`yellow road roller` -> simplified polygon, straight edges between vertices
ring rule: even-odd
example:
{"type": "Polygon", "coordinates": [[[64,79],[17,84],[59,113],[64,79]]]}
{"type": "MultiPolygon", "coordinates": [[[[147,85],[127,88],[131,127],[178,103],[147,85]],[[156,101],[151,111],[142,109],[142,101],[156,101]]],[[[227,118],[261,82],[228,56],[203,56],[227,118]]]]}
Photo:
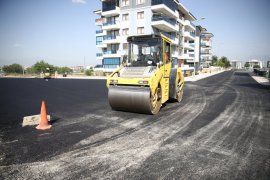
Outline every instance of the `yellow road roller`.
{"type": "Polygon", "coordinates": [[[150,35],[130,36],[127,38],[128,44],[128,54],[126,58],[124,58],[121,66],[107,78],[108,96],[108,100],[110,105],[113,110],[122,111],[134,112],[146,114],[157,114],[160,110],[162,104],[171,99],[177,102],[182,101],[184,82],[184,78],[179,67],[177,65],[173,65],[172,60],[172,52],[171,41],[165,36],[158,34],[154,34],[150,35]]]}
{"type": "Polygon", "coordinates": [[[46,68],[45,71],[44,75],[44,79],[51,79],[51,73],[49,68],[46,68]]]}

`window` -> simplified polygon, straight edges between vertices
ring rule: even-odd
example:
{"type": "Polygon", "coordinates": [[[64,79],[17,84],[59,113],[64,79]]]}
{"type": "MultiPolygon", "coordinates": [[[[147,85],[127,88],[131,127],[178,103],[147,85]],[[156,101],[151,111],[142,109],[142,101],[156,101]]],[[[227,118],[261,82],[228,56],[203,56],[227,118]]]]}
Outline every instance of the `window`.
{"type": "Polygon", "coordinates": [[[144,34],[144,27],[138,27],[137,30],[137,34],[144,34]]]}
{"type": "Polygon", "coordinates": [[[129,4],[129,0],[122,0],[122,6],[128,6],[129,4]]]}
{"type": "Polygon", "coordinates": [[[120,59],[118,58],[106,58],[104,59],[103,60],[103,65],[119,65],[120,63],[120,59]]]}
{"type": "Polygon", "coordinates": [[[97,38],[96,36],[96,45],[102,45],[103,37],[102,36],[98,36],[97,38]]]}
{"type": "Polygon", "coordinates": [[[123,22],[124,21],[128,21],[128,19],[129,15],[127,14],[123,14],[122,17],[123,22]]]}
{"type": "Polygon", "coordinates": [[[122,30],[122,35],[124,35],[124,36],[129,34],[129,29],[127,28],[122,30]]]}
{"type": "Polygon", "coordinates": [[[137,4],[141,4],[145,3],[145,0],[137,0],[137,4]]]}
{"type": "Polygon", "coordinates": [[[137,19],[144,19],[144,12],[142,11],[143,12],[138,12],[137,15],[137,19]]]}

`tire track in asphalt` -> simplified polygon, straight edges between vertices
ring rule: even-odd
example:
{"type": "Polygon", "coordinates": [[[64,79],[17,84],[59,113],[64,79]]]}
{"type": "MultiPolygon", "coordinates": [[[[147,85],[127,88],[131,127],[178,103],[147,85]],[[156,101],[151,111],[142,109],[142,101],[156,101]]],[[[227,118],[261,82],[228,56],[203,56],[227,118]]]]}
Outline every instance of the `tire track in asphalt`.
{"type": "MultiPolygon", "coordinates": [[[[135,179],[142,176],[148,178],[153,177],[173,179],[171,178],[182,179],[193,178],[197,179],[206,178],[227,178],[231,179],[233,177],[252,177],[248,169],[252,169],[252,162],[250,157],[254,151],[254,144],[256,138],[256,134],[262,129],[260,127],[256,127],[256,115],[252,117],[248,123],[245,123],[246,116],[239,117],[238,114],[246,105],[239,106],[239,100],[245,97],[238,90],[231,86],[235,90],[237,95],[232,105],[226,109],[223,113],[204,128],[198,130],[194,135],[185,139],[179,135],[179,139],[175,139],[169,144],[165,144],[161,152],[155,154],[147,160],[145,164],[131,176],[132,178],[135,173],[135,179]],[[161,169],[161,167],[152,168],[151,164],[155,164],[157,161],[161,164],[163,164],[161,169]],[[230,139],[230,143],[225,140],[230,139]],[[166,155],[166,159],[162,158],[166,155]],[[242,126],[244,130],[242,133],[242,126]],[[234,131],[238,132],[236,135],[234,131]],[[175,168],[176,165],[179,168],[175,168]],[[253,134],[253,129],[255,130],[253,134]],[[227,147],[229,143],[229,148],[227,147]]],[[[264,161],[260,157],[260,160],[264,162],[263,167],[266,171],[262,172],[262,177],[267,177],[266,172],[269,172],[269,152],[270,146],[268,146],[268,160],[264,161]]],[[[262,117],[261,112],[259,112],[259,124],[263,118],[265,122],[265,117],[262,117]]],[[[257,171],[253,170],[254,179],[256,179],[257,171]]],[[[261,155],[267,158],[267,152],[261,155]]],[[[249,110],[250,107],[246,108],[249,110]]]]}
{"type": "MultiPolygon", "coordinates": [[[[179,121],[179,117],[173,118],[169,121],[167,116],[166,119],[160,119],[160,121],[154,122],[143,127],[139,127],[136,131],[128,132],[128,134],[123,135],[105,143],[101,144],[96,147],[91,147],[87,146],[85,150],[81,149],[60,156],[55,158],[51,162],[44,162],[41,164],[45,164],[49,163],[51,168],[51,163],[54,164],[53,162],[58,161],[62,162],[62,159],[68,159],[69,157],[78,159],[86,158],[90,155],[93,159],[93,163],[87,162],[87,164],[95,164],[95,166],[91,165],[93,169],[101,163],[103,167],[104,166],[108,165],[111,167],[104,172],[98,172],[99,175],[95,177],[109,173],[108,176],[110,176],[110,168],[112,172],[119,170],[119,168],[113,166],[120,162],[114,162],[115,158],[111,159],[112,163],[108,163],[109,159],[108,159],[107,155],[111,153],[112,146],[114,148],[112,156],[116,157],[123,156],[123,154],[128,154],[131,160],[122,162],[123,165],[120,169],[120,172],[125,169],[121,169],[128,163],[131,163],[130,167],[136,165],[143,161],[141,157],[146,158],[152,154],[153,152],[157,150],[159,145],[168,137],[171,130],[177,132],[179,128],[175,128],[180,126],[186,123],[188,124],[192,119],[191,117],[187,117],[185,121],[179,121]],[[144,153],[140,153],[139,157],[137,150],[144,151],[144,153]],[[125,148],[125,146],[130,146],[130,144],[136,147],[125,148]],[[142,143],[136,145],[136,143],[142,141],[143,138],[145,142],[140,142],[142,143]],[[97,154],[97,158],[93,158],[93,154],[97,154]],[[121,142],[126,142],[126,145],[121,145],[121,142]],[[146,134],[149,138],[144,139],[146,134]],[[178,125],[174,126],[177,122],[174,121],[178,121],[178,125]],[[107,157],[102,159],[102,156],[107,157]],[[159,132],[163,129],[162,133],[159,132]],[[146,153],[146,156],[142,155],[146,153]]],[[[185,111],[186,115],[190,115],[190,103],[180,108],[176,111],[181,112],[185,111]]],[[[196,97],[190,98],[195,102],[193,109],[202,108],[202,104],[198,103],[199,98],[196,97]]],[[[32,167],[31,163],[29,164],[25,164],[28,168],[32,167]]],[[[34,163],[35,170],[38,164],[34,163]]],[[[67,167],[62,169],[68,169],[72,167],[66,166],[67,167]]],[[[19,166],[15,165],[15,167],[23,167],[23,165],[19,166]]],[[[192,113],[197,113],[197,109],[195,112],[194,109],[192,113]]],[[[176,112],[170,116],[174,116],[176,112]]],[[[62,171],[63,173],[66,171],[62,171]]]]}

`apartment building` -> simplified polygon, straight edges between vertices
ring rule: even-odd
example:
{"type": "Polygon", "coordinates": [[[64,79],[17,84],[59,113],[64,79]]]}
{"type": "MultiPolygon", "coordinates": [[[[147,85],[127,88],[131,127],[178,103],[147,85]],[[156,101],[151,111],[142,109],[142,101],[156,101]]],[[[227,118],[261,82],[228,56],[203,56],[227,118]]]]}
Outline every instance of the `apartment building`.
{"type": "Polygon", "coordinates": [[[234,60],[230,61],[230,62],[232,70],[233,69],[242,69],[243,67],[243,62],[238,60],[234,60]]]}
{"type": "Polygon", "coordinates": [[[192,21],[197,19],[177,0],[101,0],[102,5],[102,9],[94,12],[101,17],[96,20],[96,25],[100,28],[96,32],[96,45],[99,51],[96,56],[102,63],[105,72],[113,72],[116,68],[120,66],[121,62],[127,58],[128,48],[127,41],[127,37],[130,36],[146,34],[163,34],[172,40],[172,57],[177,60],[182,69],[194,69],[194,64],[200,60],[195,61],[195,44],[196,28],[192,21]]]}
{"type": "Polygon", "coordinates": [[[212,39],[214,36],[213,34],[209,32],[205,29],[205,27],[201,33],[200,38],[201,36],[201,50],[200,54],[201,62],[201,66],[205,67],[209,67],[211,63],[212,59],[212,39]]]}

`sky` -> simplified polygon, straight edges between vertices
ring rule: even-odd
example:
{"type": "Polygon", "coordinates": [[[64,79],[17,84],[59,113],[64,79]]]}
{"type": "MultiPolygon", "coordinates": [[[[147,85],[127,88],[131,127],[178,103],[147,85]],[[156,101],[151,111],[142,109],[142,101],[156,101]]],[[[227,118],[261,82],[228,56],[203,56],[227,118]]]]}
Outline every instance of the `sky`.
{"type": "MultiPolygon", "coordinates": [[[[101,0],[0,0],[0,66],[15,63],[19,63],[26,67],[30,66],[39,60],[44,60],[49,63],[58,66],[93,66],[97,64],[101,64],[101,60],[96,60],[96,52],[98,52],[95,42],[95,30],[99,28],[95,24],[95,19],[99,17],[92,12],[101,9],[101,0]]],[[[193,24],[201,25],[214,34],[213,43],[213,54],[219,57],[224,56],[231,60],[238,60],[245,61],[253,59],[264,60],[270,60],[270,0],[179,0],[198,20],[193,24]],[[199,19],[206,18],[203,20],[199,19]]]]}

